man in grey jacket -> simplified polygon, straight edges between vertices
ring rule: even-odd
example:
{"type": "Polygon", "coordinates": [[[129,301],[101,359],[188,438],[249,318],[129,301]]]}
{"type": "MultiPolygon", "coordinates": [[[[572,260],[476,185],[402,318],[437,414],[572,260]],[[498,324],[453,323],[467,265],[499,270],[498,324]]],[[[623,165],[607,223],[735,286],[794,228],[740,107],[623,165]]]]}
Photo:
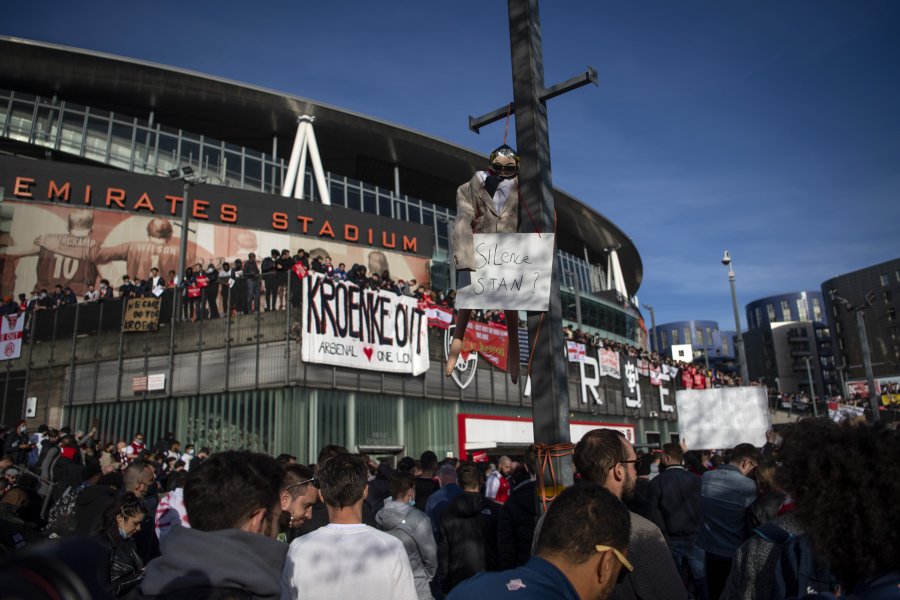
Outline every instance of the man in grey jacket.
{"type": "Polygon", "coordinates": [[[375,517],[379,528],[399,539],[403,544],[408,555],[413,573],[418,600],[432,600],[429,583],[437,572],[437,549],[429,518],[421,511],[415,508],[415,490],[416,478],[410,473],[397,471],[390,476],[389,483],[390,498],[386,500],[384,506],[375,517]]]}

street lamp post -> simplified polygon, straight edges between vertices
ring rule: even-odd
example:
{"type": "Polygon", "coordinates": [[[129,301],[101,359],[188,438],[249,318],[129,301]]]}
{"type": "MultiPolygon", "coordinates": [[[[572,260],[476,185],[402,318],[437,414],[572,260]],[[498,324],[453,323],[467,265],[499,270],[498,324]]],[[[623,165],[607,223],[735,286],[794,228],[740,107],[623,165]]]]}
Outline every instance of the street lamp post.
{"type": "Polygon", "coordinates": [[[732,260],[728,251],[725,250],[721,263],[729,268],[728,272],[734,315],[736,330],[736,347],[741,371],[741,375],[744,385],[749,385],[750,381],[748,371],[748,367],[747,358],[743,342],[736,292],[735,281],[735,275],[732,266],[732,260]]]}
{"type": "Polygon", "coordinates": [[[836,288],[830,291],[831,300],[841,303],[849,311],[855,312],[864,366],[869,394],[871,413],[870,419],[873,423],[879,421],[879,403],[875,388],[874,375],[871,359],[871,355],[863,312],[874,304],[875,296],[871,291],[866,295],[864,303],[853,306],[849,300],[838,295],[836,288]]]}
{"type": "Polygon", "coordinates": [[[810,389],[810,396],[813,407],[814,416],[818,418],[818,412],[816,402],[815,390],[813,380],[810,364],[811,356],[804,357],[805,358],[810,389]]]}
{"type": "Polygon", "coordinates": [[[204,182],[205,178],[194,172],[192,167],[188,165],[184,165],[177,169],[173,169],[168,172],[170,179],[183,182],[183,191],[181,221],[181,234],[179,252],[178,271],[177,276],[179,284],[183,279],[186,270],[187,248],[189,220],[189,194],[190,188],[204,182]]]}
{"type": "Polygon", "coordinates": [[[651,320],[651,326],[653,333],[652,339],[654,348],[652,349],[659,354],[661,351],[659,344],[659,340],[658,333],[656,328],[655,319],[654,307],[647,304],[643,304],[643,307],[650,312],[651,320]]]}

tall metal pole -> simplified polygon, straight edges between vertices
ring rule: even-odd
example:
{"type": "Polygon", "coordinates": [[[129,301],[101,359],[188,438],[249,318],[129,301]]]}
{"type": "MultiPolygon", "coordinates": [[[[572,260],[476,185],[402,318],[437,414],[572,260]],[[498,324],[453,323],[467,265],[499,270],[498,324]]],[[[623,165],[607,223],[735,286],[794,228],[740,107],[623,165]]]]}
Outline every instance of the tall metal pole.
{"type": "MultiPolygon", "coordinates": [[[[519,179],[520,204],[519,211],[520,232],[531,232],[534,227],[529,214],[535,217],[540,232],[553,233],[556,225],[551,172],[549,136],[546,107],[542,99],[544,84],[541,32],[537,0],[508,0],[508,5],[517,145],[521,160],[519,179]]],[[[549,445],[570,443],[568,387],[565,342],[563,335],[558,259],[554,252],[549,307],[547,313],[529,312],[527,321],[533,356],[531,363],[534,441],[549,445]]],[[[559,460],[556,470],[559,484],[567,486],[574,483],[571,456],[559,460]]]]}
{"type": "Polygon", "coordinates": [[[862,306],[855,309],[858,329],[862,350],[863,360],[866,376],[872,415],[870,419],[873,423],[878,421],[880,417],[879,412],[879,398],[877,397],[874,380],[874,376],[868,339],[863,311],[866,307],[862,306]]]}
{"type": "Polygon", "coordinates": [[[653,351],[659,353],[660,351],[658,332],[656,328],[654,307],[647,304],[643,304],[643,307],[647,309],[650,313],[651,319],[651,328],[653,332],[652,340],[653,342],[653,351]]]}
{"type": "MultiPolygon", "coordinates": [[[[730,257],[728,257],[728,261],[725,263],[729,269],[728,273],[734,316],[736,331],[736,345],[743,383],[743,385],[749,385],[750,381],[748,370],[747,357],[745,351],[742,334],[735,283],[735,274],[732,267],[730,257]]],[[[726,250],[726,257],[728,255],[726,250]]]]}
{"type": "MultiPolygon", "coordinates": [[[[185,176],[183,176],[183,197],[181,219],[181,235],[179,249],[178,271],[177,275],[179,286],[175,287],[177,291],[184,278],[186,269],[188,238],[189,214],[188,209],[190,184],[185,176]]],[[[181,295],[176,293],[176,298],[181,295]]]]}
{"type": "Polygon", "coordinates": [[[812,403],[814,415],[816,417],[818,417],[818,413],[816,401],[815,390],[811,369],[810,363],[811,357],[807,355],[805,358],[810,389],[810,398],[812,403]]]}

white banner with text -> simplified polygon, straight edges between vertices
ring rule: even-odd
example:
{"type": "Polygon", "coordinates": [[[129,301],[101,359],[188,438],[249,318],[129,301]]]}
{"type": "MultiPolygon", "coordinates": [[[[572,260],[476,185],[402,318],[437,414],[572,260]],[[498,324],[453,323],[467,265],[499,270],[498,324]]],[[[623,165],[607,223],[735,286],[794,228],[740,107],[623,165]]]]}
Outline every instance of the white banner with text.
{"type": "Polygon", "coordinates": [[[460,282],[455,303],[456,308],[481,309],[510,309],[544,311],[548,310],[551,285],[551,278],[554,255],[554,234],[499,233],[495,234],[474,234],[475,271],[461,273],[462,278],[471,280],[460,282]]]}
{"type": "Polygon", "coordinates": [[[766,433],[771,427],[766,387],[729,387],[724,388],[680,390],[676,392],[676,405],[678,413],[678,426],[680,439],[685,441],[691,449],[729,449],[741,443],[750,443],[759,448],[766,443],[766,433]]]}
{"type": "Polygon", "coordinates": [[[424,309],[420,308],[416,298],[397,295],[391,292],[362,289],[350,282],[331,279],[312,273],[303,279],[302,361],[382,372],[421,374],[428,370],[430,364],[427,333],[428,319],[424,309]]]}

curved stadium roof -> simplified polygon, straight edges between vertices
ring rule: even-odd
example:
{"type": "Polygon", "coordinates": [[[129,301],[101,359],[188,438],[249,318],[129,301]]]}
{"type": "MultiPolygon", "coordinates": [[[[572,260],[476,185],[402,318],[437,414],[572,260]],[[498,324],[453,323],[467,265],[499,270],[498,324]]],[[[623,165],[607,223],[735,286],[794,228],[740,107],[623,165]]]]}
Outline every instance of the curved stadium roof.
{"type": "MultiPolygon", "coordinates": [[[[0,35],[0,87],[69,101],[144,118],[153,110],[157,122],[271,154],[273,136],[277,136],[281,155],[288,156],[296,130],[297,115],[315,115],[317,138],[326,170],[344,175],[389,189],[394,189],[394,166],[399,166],[400,188],[404,194],[455,208],[455,189],[486,163],[486,156],[404,127],[317,102],[259,87],[173,67],[101,53],[0,35]]],[[[603,261],[603,249],[617,245],[625,283],[630,293],[635,295],[642,279],[642,262],[633,241],[611,221],[570,195],[555,188],[554,193],[558,219],[558,247],[577,256],[583,256],[586,245],[591,262],[603,261]]]]}

